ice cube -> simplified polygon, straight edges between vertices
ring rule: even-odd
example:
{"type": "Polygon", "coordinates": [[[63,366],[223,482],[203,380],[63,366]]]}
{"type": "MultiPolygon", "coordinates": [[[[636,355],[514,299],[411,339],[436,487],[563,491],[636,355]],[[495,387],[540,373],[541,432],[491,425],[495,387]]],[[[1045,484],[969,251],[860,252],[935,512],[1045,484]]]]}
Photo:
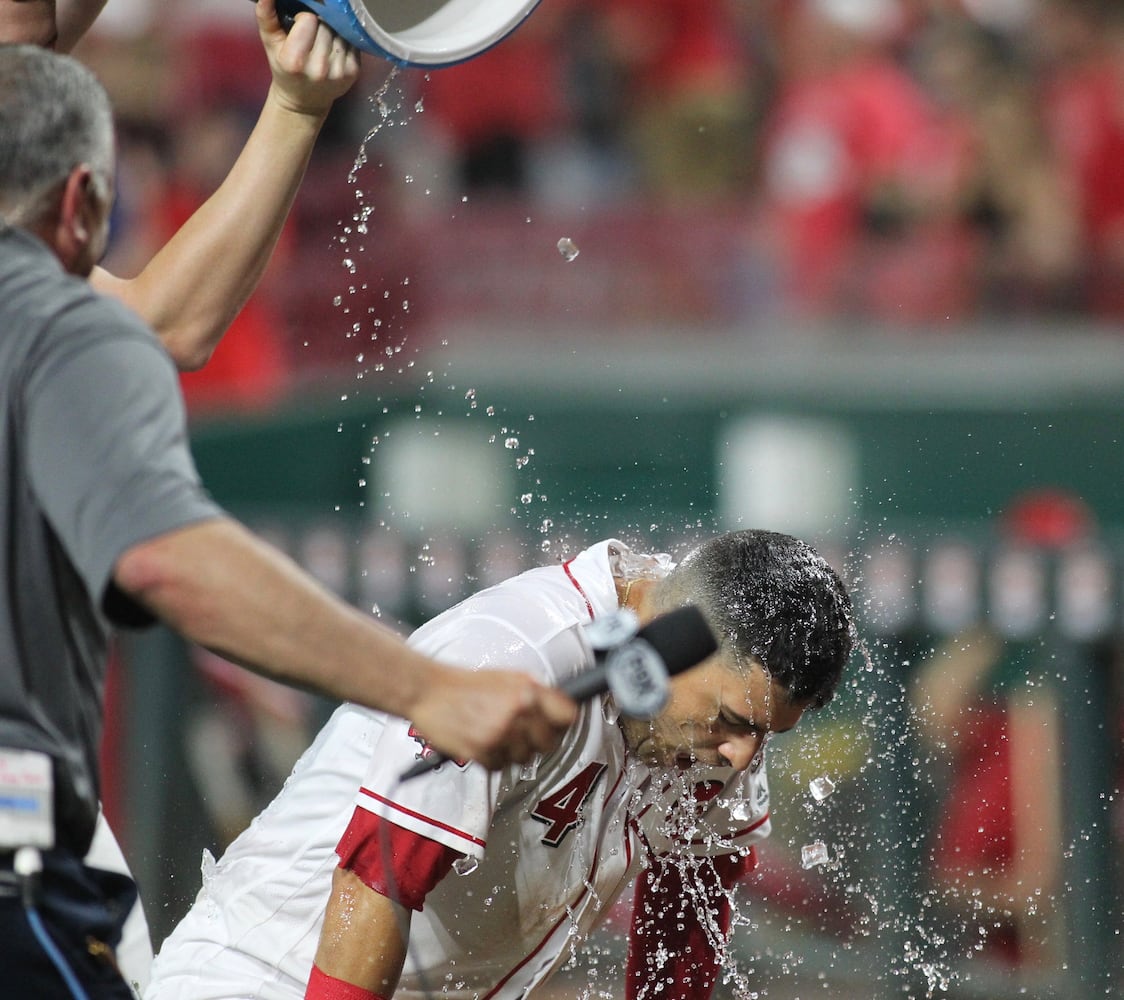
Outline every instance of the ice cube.
{"type": "Polygon", "coordinates": [[[465,876],[470,874],[476,870],[479,864],[478,859],[469,855],[465,855],[458,858],[453,864],[453,869],[458,876],[465,876]]]}
{"type": "Polygon", "coordinates": [[[834,784],[828,776],[821,776],[810,780],[809,785],[809,790],[813,798],[817,801],[821,801],[831,795],[835,788],[834,784]]]}
{"type": "Polygon", "coordinates": [[[801,863],[804,870],[820,865],[828,863],[830,858],[826,845],[823,842],[817,841],[801,847],[801,863]]]}

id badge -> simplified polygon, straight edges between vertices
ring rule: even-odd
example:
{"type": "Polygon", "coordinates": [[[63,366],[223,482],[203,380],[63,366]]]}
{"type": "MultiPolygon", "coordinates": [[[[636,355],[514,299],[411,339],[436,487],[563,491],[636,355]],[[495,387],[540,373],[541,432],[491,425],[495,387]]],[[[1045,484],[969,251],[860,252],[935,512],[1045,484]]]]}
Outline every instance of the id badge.
{"type": "Polygon", "coordinates": [[[22,847],[34,847],[48,849],[54,846],[52,760],[47,754],[35,751],[0,748],[0,850],[13,850],[22,847]]]}

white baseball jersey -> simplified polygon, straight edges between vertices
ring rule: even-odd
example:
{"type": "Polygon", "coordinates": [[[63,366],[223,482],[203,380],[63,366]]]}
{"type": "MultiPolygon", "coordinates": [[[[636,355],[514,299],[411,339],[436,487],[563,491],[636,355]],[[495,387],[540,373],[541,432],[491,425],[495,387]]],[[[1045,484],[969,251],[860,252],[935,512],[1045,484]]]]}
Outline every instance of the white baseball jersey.
{"type": "MultiPolygon", "coordinates": [[[[336,711],[274,801],[229,848],[219,864],[205,862],[202,889],[192,909],[160,950],[145,1000],[210,1000],[242,998],[300,1000],[312,964],[339,842],[356,807],[415,835],[446,846],[462,857],[412,915],[408,955],[396,997],[420,1000],[430,992],[457,1000],[513,1000],[527,996],[570,958],[570,948],[593,928],[652,852],[706,857],[743,851],[769,833],[768,791],[764,768],[752,774],[717,768],[657,773],[629,756],[606,699],[597,699],[583,708],[558,750],[528,766],[490,772],[475,764],[444,763],[435,771],[402,783],[399,777],[425,750],[408,722],[348,705],[336,711]]],[[[609,550],[624,545],[606,540],[560,566],[532,570],[472,597],[414,632],[410,644],[450,663],[521,669],[553,684],[594,665],[581,627],[618,608],[609,550]]],[[[385,841],[367,847],[384,853],[389,872],[402,868],[385,841]]]]}

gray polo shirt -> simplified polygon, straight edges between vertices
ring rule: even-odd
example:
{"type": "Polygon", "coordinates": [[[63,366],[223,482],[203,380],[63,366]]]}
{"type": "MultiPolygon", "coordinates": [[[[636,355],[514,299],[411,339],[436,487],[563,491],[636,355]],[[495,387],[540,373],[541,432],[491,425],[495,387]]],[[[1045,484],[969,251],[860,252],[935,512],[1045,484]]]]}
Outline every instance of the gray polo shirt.
{"type": "Polygon", "coordinates": [[[134,544],[222,513],[203,491],[187,445],[184,408],[173,363],[151,331],[125,307],[95,294],[86,282],[66,274],[47,246],[28,233],[0,225],[0,521],[3,567],[0,571],[0,747],[41,750],[54,758],[58,842],[83,854],[94,826],[99,793],[97,763],[102,731],[106,646],[110,625],[140,625],[152,620],[111,583],[116,560],[134,544]]]}

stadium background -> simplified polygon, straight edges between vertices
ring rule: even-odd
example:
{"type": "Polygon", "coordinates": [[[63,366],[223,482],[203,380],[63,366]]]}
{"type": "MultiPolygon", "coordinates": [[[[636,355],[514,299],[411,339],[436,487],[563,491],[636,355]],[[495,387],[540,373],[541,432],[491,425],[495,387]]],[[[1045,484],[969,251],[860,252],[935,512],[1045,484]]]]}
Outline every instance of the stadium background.
{"type": "MultiPolygon", "coordinates": [[[[212,493],[344,595],[406,628],[483,584],[610,534],[662,549],[738,523],[792,530],[818,543],[845,572],[860,604],[870,659],[830,711],[774,751],[774,879],[753,892],[736,955],[762,996],[1109,997],[1121,984],[1118,666],[1093,652],[1114,643],[1121,621],[1124,206],[1124,44],[1116,5],[1042,0],[730,0],[547,2],[493,53],[453,71],[400,71],[366,58],[362,82],[331,118],[270,274],[208,369],[185,379],[196,457],[212,493]],[[943,938],[928,882],[939,775],[919,747],[902,691],[918,660],[946,634],[1006,600],[992,572],[1006,553],[996,518],[1015,494],[1045,484],[1080,494],[1096,514],[1094,587],[1074,584],[1066,554],[1042,554],[1030,621],[1063,707],[1063,884],[1041,901],[1053,914],[1047,960],[1011,964],[974,945],[974,928],[943,938]],[[806,872],[791,861],[811,838],[832,844],[835,864],[806,872]],[[813,810],[802,786],[816,770],[834,776],[837,793],[813,810]],[[968,575],[950,584],[936,571],[941,553],[969,551],[968,575]]],[[[159,632],[126,638],[113,679],[105,801],[141,883],[158,940],[197,890],[201,848],[216,852],[273,792],[328,706],[251,681],[159,632]]],[[[233,0],[184,5],[114,0],[80,54],[108,83],[122,122],[121,190],[110,269],[133,268],[225,173],[268,82],[250,14],[233,0]]],[[[591,947],[571,989],[612,996],[619,935],[610,930],[591,947]]]]}

